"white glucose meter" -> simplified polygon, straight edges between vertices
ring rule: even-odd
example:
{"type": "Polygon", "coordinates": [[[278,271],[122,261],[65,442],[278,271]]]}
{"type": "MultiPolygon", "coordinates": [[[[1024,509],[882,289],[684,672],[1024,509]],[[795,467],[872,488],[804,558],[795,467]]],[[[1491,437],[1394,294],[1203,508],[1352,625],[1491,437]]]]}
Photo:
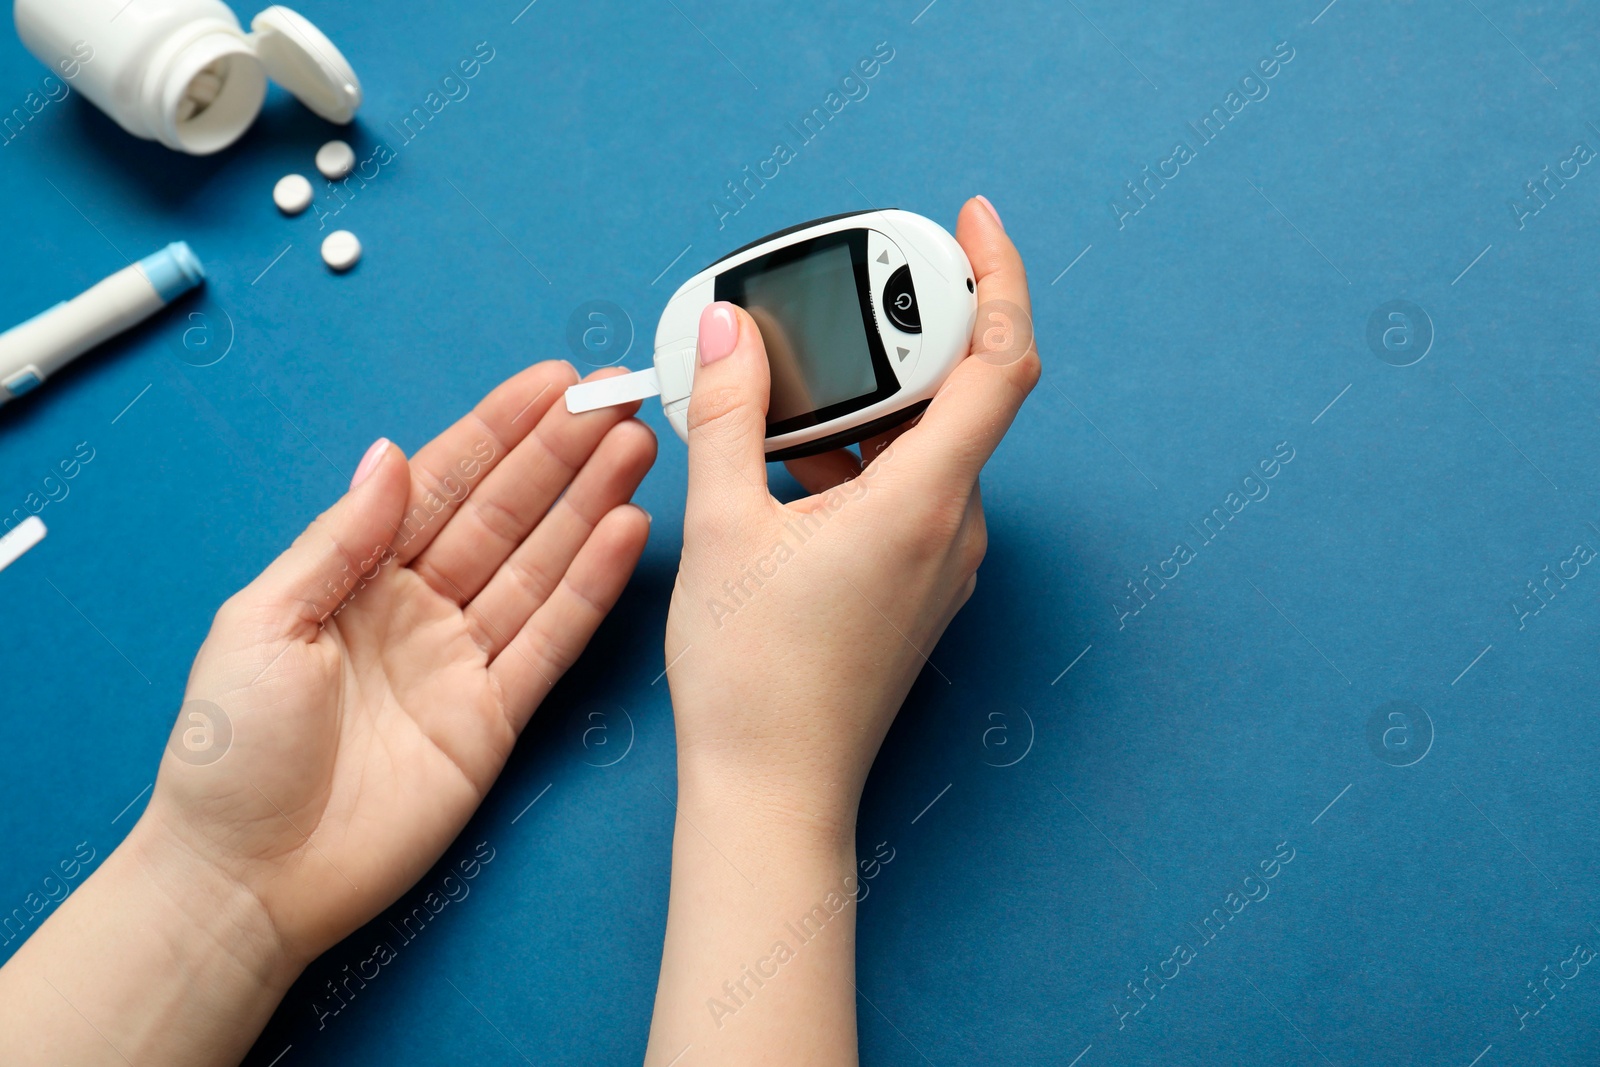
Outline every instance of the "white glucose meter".
{"type": "Polygon", "coordinates": [[[656,333],[653,369],[569,387],[566,393],[567,409],[576,413],[659,394],[668,420],[681,438],[688,440],[687,414],[696,360],[700,313],[716,300],[744,307],[760,328],[772,372],[765,447],[769,461],[798,458],[855,443],[919,416],[956,365],[968,354],[977,307],[972,265],[955,239],[936,222],[901,210],[877,210],[833,216],[792,227],[734,251],[693,276],[678,289],[664,310],[656,333]]]}

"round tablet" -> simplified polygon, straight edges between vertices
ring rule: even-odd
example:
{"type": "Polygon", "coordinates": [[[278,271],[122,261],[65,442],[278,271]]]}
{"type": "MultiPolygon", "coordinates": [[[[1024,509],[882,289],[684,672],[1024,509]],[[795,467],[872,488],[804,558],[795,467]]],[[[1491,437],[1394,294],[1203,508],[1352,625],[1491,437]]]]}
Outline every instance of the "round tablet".
{"type": "Polygon", "coordinates": [[[186,95],[200,105],[208,105],[215,101],[221,90],[223,84],[222,79],[208,68],[195,75],[188,87],[186,95]]]}
{"type": "Polygon", "coordinates": [[[354,151],[349,144],[341,140],[334,140],[323,145],[316,153],[315,164],[320,173],[330,180],[337,180],[346,176],[353,169],[356,160],[354,151]]]}
{"type": "Polygon", "coordinates": [[[296,215],[306,210],[313,200],[313,188],[308,179],[298,174],[291,174],[283,177],[276,184],[273,191],[273,198],[277,207],[286,215],[296,215]]]}
{"type": "Polygon", "coordinates": [[[362,254],[362,247],[357,237],[348,230],[340,230],[329,234],[322,243],[321,254],[324,261],[333,270],[342,272],[351,268],[358,262],[362,254]]]}

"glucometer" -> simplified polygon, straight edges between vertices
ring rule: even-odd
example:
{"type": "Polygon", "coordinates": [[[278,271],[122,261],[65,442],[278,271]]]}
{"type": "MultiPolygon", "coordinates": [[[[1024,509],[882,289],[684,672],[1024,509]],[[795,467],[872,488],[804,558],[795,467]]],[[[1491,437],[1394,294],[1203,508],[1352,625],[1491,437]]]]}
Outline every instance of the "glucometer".
{"type": "Polygon", "coordinates": [[[772,374],[765,446],[768,460],[792,459],[855,443],[919,416],[956,365],[968,354],[977,307],[972,267],[957,241],[936,222],[901,210],[873,210],[823,218],[780,231],[726,255],[687,280],[671,298],[657,326],[653,369],[572,386],[565,392],[568,409],[575,413],[658,395],[677,435],[686,440],[689,398],[697,359],[697,331],[701,312],[714,301],[727,301],[746,309],[760,328],[772,374]]]}

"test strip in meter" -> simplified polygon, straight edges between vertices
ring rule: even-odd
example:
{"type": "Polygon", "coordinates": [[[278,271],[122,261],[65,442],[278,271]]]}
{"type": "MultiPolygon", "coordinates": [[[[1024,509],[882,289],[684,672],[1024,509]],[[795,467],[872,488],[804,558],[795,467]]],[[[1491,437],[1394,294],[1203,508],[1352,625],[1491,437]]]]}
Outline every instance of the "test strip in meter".
{"type": "Polygon", "coordinates": [[[608,377],[578,384],[568,388],[564,394],[568,411],[577,414],[661,395],[661,389],[657,372],[653,367],[625,375],[608,377]]]}

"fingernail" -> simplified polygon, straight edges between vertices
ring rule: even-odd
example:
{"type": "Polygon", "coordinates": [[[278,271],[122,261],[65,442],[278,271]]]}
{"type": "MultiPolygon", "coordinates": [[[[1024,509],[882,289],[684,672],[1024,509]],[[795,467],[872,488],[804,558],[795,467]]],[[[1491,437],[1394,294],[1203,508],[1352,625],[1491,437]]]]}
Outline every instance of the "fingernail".
{"type": "Polygon", "coordinates": [[[732,304],[724,301],[711,303],[702,313],[699,324],[699,348],[700,364],[705,367],[730,355],[736,346],[739,334],[739,321],[732,304]]]}
{"type": "Polygon", "coordinates": [[[633,506],[643,513],[649,523],[653,524],[653,515],[646,509],[634,502],[633,506]]]}
{"type": "Polygon", "coordinates": [[[371,474],[385,453],[390,442],[387,438],[380,438],[367,449],[354,474],[350,486],[352,490],[358,486],[371,474]]]}
{"type": "Polygon", "coordinates": [[[987,197],[981,194],[979,194],[974,197],[986,207],[996,223],[1004,230],[1004,224],[997,211],[987,197]]]}

